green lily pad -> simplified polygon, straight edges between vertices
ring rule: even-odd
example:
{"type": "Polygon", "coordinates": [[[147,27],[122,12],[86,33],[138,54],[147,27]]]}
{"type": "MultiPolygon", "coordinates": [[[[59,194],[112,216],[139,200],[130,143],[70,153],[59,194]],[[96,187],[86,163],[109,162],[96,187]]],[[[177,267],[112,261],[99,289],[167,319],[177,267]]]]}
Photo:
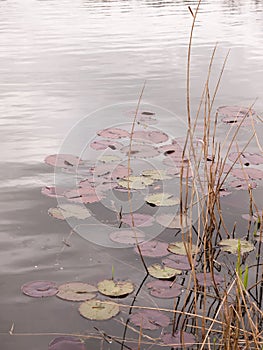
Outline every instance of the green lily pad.
{"type": "Polygon", "coordinates": [[[104,280],[100,282],[99,282],[97,286],[100,293],[107,296],[114,297],[122,297],[127,295],[133,292],[134,288],[134,284],[129,281],[120,281],[108,280],[104,280]]]}
{"type": "MultiPolygon", "coordinates": [[[[168,251],[170,251],[172,253],[179,255],[187,255],[187,249],[189,249],[190,247],[188,248],[188,244],[183,242],[173,242],[168,245],[168,251]]],[[[198,249],[196,245],[192,244],[191,247],[191,250],[192,254],[196,254],[195,253],[198,249]]]]}
{"type": "Polygon", "coordinates": [[[120,309],[118,304],[110,301],[103,301],[95,299],[94,299],[83,302],[80,306],[79,309],[80,314],[84,317],[91,320],[107,320],[115,316],[119,313],[120,309]]]}
{"type": "Polygon", "coordinates": [[[63,220],[72,217],[74,217],[78,219],[85,219],[91,216],[90,211],[89,213],[88,209],[83,206],[71,204],[61,204],[60,206],[53,208],[48,209],[48,214],[58,219],[63,220]]]}
{"type": "Polygon", "coordinates": [[[152,265],[147,268],[150,275],[153,277],[160,279],[169,279],[174,277],[177,275],[182,273],[182,271],[180,270],[174,269],[157,263],[152,265]]]}
{"type": "Polygon", "coordinates": [[[149,169],[151,170],[144,170],[142,173],[143,176],[148,177],[154,180],[163,180],[170,179],[173,177],[168,175],[167,175],[165,170],[153,169],[149,169]]]}
{"type": "Polygon", "coordinates": [[[128,188],[138,190],[144,189],[148,186],[152,184],[154,182],[153,179],[147,177],[141,176],[131,176],[128,178],[129,177],[121,179],[118,181],[118,185],[123,186],[121,187],[128,188]]]}
{"type": "Polygon", "coordinates": [[[96,296],[96,292],[99,290],[96,287],[89,284],[78,282],[71,282],[73,283],[68,283],[60,285],[58,288],[58,292],[56,296],[64,300],[75,301],[83,301],[92,299],[96,296]]]}
{"type": "Polygon", "coordinates": [[[229,252],[233,254],[237,254],[238,252],[238,247],[240,241],[240,246],[241,254],[247,253],[255,249],[253,243],[250,242],[245,240],[233,239],[225,239],[221,241],[218,244],[221,248],[224,251],[229,252]]]}
{"type": "Polygon", "coordinates": [[[121,161],[121,158],[117,156],[113,155],[102,155],[99,159],[100,162],[105,163],[109,163],[119,161],[121,161]]]}
{"type": "Polygon", "coordinates": [[[156,217],[156,221],[161,225],[164,227],[172,229],[179,228],[177,229],[187,228],[191,225],[191,221],[189,217],[185,215],[183,215],[181,219],[180,215],[168,214],[161,214],[156,217]]]}
{"type": "Polygon", "coordinates": [[[166,193],[156,193],[158,194],[154,194],[148,195],[145,199],[145,201],[149,204],[153,206],[171,206],[178,205],[180,202],[179,198],[175,198],[172,194],[166,193]]]}

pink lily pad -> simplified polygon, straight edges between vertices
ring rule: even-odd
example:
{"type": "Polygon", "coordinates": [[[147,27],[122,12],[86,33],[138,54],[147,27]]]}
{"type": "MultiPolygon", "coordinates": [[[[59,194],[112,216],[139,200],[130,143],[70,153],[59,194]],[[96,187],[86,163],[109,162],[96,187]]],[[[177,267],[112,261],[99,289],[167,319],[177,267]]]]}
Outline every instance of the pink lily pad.
{"type": "MultiPolygon", "coordinates": [[[[136,158],[149,158],[158,156],[159,154],[158,150],[155,147],[151,145],[137,143],[133,143],[131,149],[131,157],[136,158]]],[[[129,152],[129,146],[122,147],[120,151],[128,156],[129,152]]]]}
{"type": "Polygon", "coordinates": [[[228,184],[229,186],[238,190],[248,190],[248,187],[255,188],[257,187],[257,183],[255,181],[240,179],[238,180],[234,180],[229,182],[228,184]]]}
{"type": "Polygon", "coordinates": [[[76,337],[70,336],[60,336],[62,337],[57,337],[55,338],[49,343],[48,350],[86,350],[86,347],[83,341],[76,337]]]}
{"type": "MultiPolygon", "coordinates": [[[[169,253],[167,249],[168,247],[168,243],[155,240],[150,241],[139,244],[142,256],[147,257],[162,257],[168,255],[169,253]]],[[[139,253],[137,246],[136,248],[135,246],[135,251],[138,255],[139,253]]]]}
{"type": "Polygon", "coordinates": [[[160,153],[161,153],[165,156],[173,156],[175,158],[181,159],[182,157],[183,150],[181,146],[177,143],[173,143],[171,144],[162,146],[158,148],[160,153]]]}
{"type": "Polygon", "coordinates": [[[84,204],[91,203],[95,203],[100,201],[103,197],[102,195],[97,192],[95,188],[83,187],[84,188],[80,188],[65,192],[65,196],[69,201],[79,203],[86,203],[84,204]]]}
{"type": "Polygon", "coordinates": [[[137,213],[133,213],[133,215],[131,215],[130,213],[122,216],[122,222],[132,227],[134,222],[134,227],[148,227],[152,225],[154,220],[154,218],[150,215],[137,213]]]}
{"type": "Polygon", "coordinates": [[[21,287],[22,292],[27,295],[33,297],[48,297],[56,295],[58,291],[58,289],[56,283],[51,281],[33,281],[25,284],[21,287]]]}
{"type": "Polygon", "coordinates": [[[184,255],[180,255],[172,254],[166,258],[162,260],[162,263],[167,266],[175,269],[182,270],[191,270],[191,266],[189,262],[188,257],[184,255]]]}
{"type": "Polygon", "coordinates": [[[239,106],[222,106],[217,109],[218,114],[224,117],[222,120],[224,123],[228,123],[233,124],[231,123],[236,123],[238,124],[242,122],[243,118],[244,118],[242,125],[246,125],[249,120],[250,116],[254,116],[256,113],[254,110],[247,108],[239,106]]]}
{"type": "Polygon", "coordinates": [[[249,164],[256,165],[263,164],[263,156],[259,154],[255,153],[252,153],[244,152],[244,153],[233,152],[228,155],[229,160],[230,160],[234,162],[236,161],[237,164],[240,164],[240,161],[243,165],[247,166],[251,165],[249,164]]]}
{"type": "Polygon", "coordinates": [[[137,142],[144,142],[157,143],[162,143],[168,140],[168,135],[161,131],[155,131],[157,130],[151,131],[139,130],[141,131],[135,131],[133,135],[133,140],[135,140],[137,142]]]}
{"type": "Polygon", "coordinates": [[[103,130],[97,132],[98,135],[106,138],[115,139],[125,138],[129,138],[130,135],[128,131],[118,128],[107,128],[103,130]]]}
{"type": "Polygon", "coordinates": [[[67,154],[56,154],[54,155],[50,155],[46,157],[44,161],[45,161],[46,164],[56,167],[67,168],[71,167],[75,167],[79,165],[84,162],[78,157],[73,155],[67,154]]]}
{"type": "Polygon", "coordinates": [[[66,190],[65,188],[60,188],[53,186],[46,186],[42,188],[41,193],[46,196],[54,198],[63,197],[66,190]]]}
{"type": "Polygon", "coordinates": [[[195,337],[193,334],[181,331],[176,331],[173,336],[171,333],[167,333],[162,335],[161,338],[164,344],[171,346],[175,349],[176,348],[186,348],[191,346],[195,344],[196,342],[195,337]]]}
{"type": "Polygon", "coordinates": [[[111,240],[118,243],[131,245],[135,245],[144,241],[145,239],[145,234],[142,232],[137,230],[131,229],[124,229],[122,230],[118,230],[111,233],[110,234],[109,236],[111,240]]]}
{"type": "Polygon", "coordinates": [[[144,329],[155,330],[162,327],[167,327],[170,323],[170,318],[163,313],[159,311],[155,310],[143,310],[132,314],[130,318],[131,323],[132,323],[137,326],[144,329]]]}
{"type": "MultiPolygon", "coordinates": [[[[128,167],[124,165],[120,164],[117,165],[113,164],[99,164],[93,169],[93,173],[94,179],[96,182],[96,177],[105,179],[106,180],[114,180],[126,177],[128,176],[128,167]]],[[[130,168],[130,176],[132,172],[130,168]]]]}
{"type": "Polygon", "coordinates": [[[242,179],[251,179],[255,180],[259,179],[259,180],[263,179],[263,171],[259,169],[253,168],[245,168],[243,169],[232,169],[231,174],[236,177],[242,179]]]}
{"type": "MultiPolygon", "coordinates": [[[[157,123],[156,114],[155,112],[147,110],[142,110],[137,113],[137,119],[136,117],[137,124],[148,125],[156,124],[157,123]]],[[[128,113],[129,117],[134,118],[136,112],[134,111],[129,111],[128,113]]]]}
{"type": "Polygon", "coordinates": [[[201,273],[196,273],[195,275],[197,279],[198,283],[200,286],[204,286],[209,287],[214,285],[214,281],[215,283],[217,285],[219,285],[223,283],[224,281],[224,277],[218,274],[214,274],[214,280],[213,279],[211,273],[207,273],[199,272],[201,273]]]}
{"type": "Polygon", "coordinates": [[[105,150],[109,148],[109,149],[114,150],[118,150],[123,147],[123,144],[119,142],[110,140],[94,140],[90,145],[90,147],[96,150],[105,150]]]}
{"type": "Polygon", "coordinates": [[[147,288],[150,289],[150,294],[155,297],[160,298],[174,298],[180,295],[182,286],[174,282],[169,281],[165,280],[157,280],[149,282],[146,285],[147,288]]]}

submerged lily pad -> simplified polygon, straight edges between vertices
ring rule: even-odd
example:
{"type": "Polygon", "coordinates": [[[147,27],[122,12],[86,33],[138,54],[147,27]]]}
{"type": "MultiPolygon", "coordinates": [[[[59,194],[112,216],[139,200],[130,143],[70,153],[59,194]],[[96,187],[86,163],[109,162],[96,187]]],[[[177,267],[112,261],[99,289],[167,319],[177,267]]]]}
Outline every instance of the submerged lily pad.
{"type": "Polygon", "coordinates": [[[191,221],[189,217],[185,215],[180,216],[178,213],[178,215],[170,214],[161,214],[156,217],[156,221],[161,225],[164,227],[172,229],[176,228],[180,229],[183,228],[187,228],[191,225],[191,221]]]}
{"type": "Polygon", "coordinates": [[[76,282],[71,282],[73,283],[68,283],[60,285],[58,288],[58,292],[56,296],[62,299],[72,301],[83,301],[92,299],[95,297],[98,290],[96,287],[86,283],[76,282]]]}
{"type": "Polygon", "coordinates": [[[163,313],[159,311],[155,310],[143,310],[132,314],[130,318],[131,323],[141,328],[151,330],[155,330],[162,327],[167,327],[170,323],[170,318],[163,313]]]}
{"type": "Polygon", "coordinates": [[[243,169],[232,169],[231,172],[232,175],[241,179],[251,179],[255,180],[259,179],[259,180],[263,179],[263,171],[259,169],[253,168],[245,168],[243,169]]]}
{"type": "Polygon", "coordinates": [[[99,282],[97,286],[100,293],[107,296],[114,297],[122,297],[127,295],[133,292],[134,288],[134,284],[129,281],[115,281],[111,279],[109,280],[104,280],[100,282],[99,282]]]}
{"type": "Polygon", "coordinates": [[[148,204],[155,206],[171,206],[178,205],[180,202],[179,198],[174,197],[172,194],[166,193],[159,193],[157,194],[151,194],[146,197],[145,200],[148,204]]]}
{"type": "Polygon", "coordinates": [[[182,270],[191,270],[191,266],[189,262],[188,257],[185,255],[181,255],[171,254],[166,258],[162,260],[162,263],[167,266],[175,269],[182,270]]]}
{"type": "Polygon", "coordinates": [[[48,210],[48,214],[58,219],[63,220],[72,217],[74,217],[78,219],[85,219],[91,216],[91,215],[87,208],[83,207],[79,205],[69,204],[61,204],[61,205],[55,208],[51,208],[48,210]]]}
{"type": "MultiPolygon", "coordinates": [[[[133,143],[131,149],[131,154],[130,152],[131,157],[136,158],[149,158],[158,156],[159,154],[158,150],[153,146],[151,145],[143,144],[137,143],[139,144],[133,143]]],[[[122,147],[120,151],[128,156],[129,154],[130,147],[128,146],[122,147]]]]}
{"type": "Polygon", "coordinates": [[[238,247],[240,243],[240,246],[241,254],[247,253],[255,249],[253,243],[245,240],[233,239],[225,239],[221,241],[218,244],[221,248],[224,251],[229,252],[233,254],[237,254],[238,252],[238,247]]]}
{"type": "Polygon", "coordinates": [[[72,202],[83,203],[95,203],[100,201],[103,197],[103,195],[98,193],[98,192],[95,188],[86,186],[84,187],[82,187],[65,192],[65,194],[64,194],[67,199],[72,202]]]}
{"type": "Polygon", "coordinates": [[[96,133],[100,136],[111,139],[128,138],[130,135],[128,131],[118,128],[107,128],[103,130],[102,130],[96,133]]]}
{"type": "Polygon", "coordinates": [[[187,250],[189,250],[190,248],[190,252],[192,253],[192,255],[196,253],[197,250],[198,252],[197,246],[193,244],[190,247],[187,242],[172,242],[174,243],[170,243],[168,247],[168,251],[172,252],[172,253],[180,255],[187,255],[187,250]]]}
{"type": "Polygon", "coordinates": [[[133,245],[135,245],[144,241],[145,239],[145,235],[142,231],[131,229],[121,229],[123,230],[118,230],[111,233],[110,232],[109,238],[113,241],[117,243],[133,245]]]}
{"type": "Polygon", "coordinates": [[[213,275],[214,279],[212,277],[211,273],[207,272],[208,273],[200,272],[201,273],[196,273],[195,275],[199,285],[209,287],[214,285],[214,281],[216,285],[219,285],[223,283],[224,281],[224,277],[218,274],[215,274],[213,275]]]}
{"type": "Polygon", "coordinates": [[[152,225],[154,220],[154,218],[150,215],[137,213],[133,213],[132,216],[129,212],[129,214],[124,214],[122,217],[121,221],[126,224],[132,227],[134,223],[134,227],[148,227],[152,225]]]}
{"type": "Polygon", "coordinates": [[[127,168],[129,167],[120,164],[116,164],[118,165],[111,163],[108,164],[97,164],[95,168],[93,170],[94,179],[99,178],[97,179],[102,178],[106,180],[112,180],[121,179],[128,176],[130,174],[131,176],[132,170],[127,168]]]}
{"type": "MultiPolygon", "coordinates": [[[[145,242],[144,242],[140,244],[139,245],[142,256],[149,257],[162,257],[168,255],[169,253],[167,249],[168,247],[168,243],[155,240],[151,240],[153,241],[145,242]]],[[[135,251],[138,255],[139,253],[139,251],[137,247],[135,247],[135,251]]]]}
{"type": "Polygon", "coordinates": [[[86,301],[80,305],[79,310],[80,314],[84,317],[91,320],[107,320],[115,316],[119,313],[120,309],[118,304],[110,301],[103,301],[95,299],[90,300],[86,301]]]}
{"type": "Polygon", "coordinates": [[[171,333],[167,333],[162,335],[161,338],[164,344],[171,346],[175,349],[176,348],[186,348],[191,346],[195,344],[196,342],[195,337],[193,334],[181,331],[176,331],[173,336],[171,333]]]}
{"type": "Polygon", "coordinates": [[[165,180],[170,179],[173,177],[169,175],[168,176],[165,170],[157,169],[150,169],[148,170],[144,170],[142,173],[143,176],[150,178],[154,180],[165,180]]]}
{"type": "Polygon", "coordinates": [[[249,187],[252,188],[252,189],[257,187],[257,183],[254,181],[242,179],[238,179],[240,180],[234,180],[229,182],[228,185],[229,186],[238,190],[248,190],[249,187]]]}
{"type": "Polygon", "coordinates": [[[136,190],[140,190],[144,189],[148,186],[152,184],[154,181],[150,178],[142,176],[131,176],[128,178],[129,177],[121,179],[118,181],[118,185],[123,187],[126,188],[130,188],[136,190]]]}
{"type": "Polygon", "coordinates": [[[76,337],[70,336],[62,336],[54,338],[49,344],[48,349],[49,350],[87,350],[84,342],[80,339],[76,337]]]}
{"type": "Polygon", "coordinates": [[[56,283],[51,281],[33,281],[25,284],[21,287],[22,292],[27,295],[33,297],[48,297],[56,295],[56,294],[58,290],[56,283]]]}
{"type": "Polygon", "coordinates": [[[70,154],[56,154],[54,155],[50,155],[46,157],[44,161],[45,161],[46,164],[56,167],[65,168],[78,166],[84,162],[78,157],[70,154]]]}
{"type": "Polygon", "coordinates": [[[180,295],[182,291],[181,292],[182,287],[181,285],[174,282],[169,281],[165,280],[156,280],[154,281],[148,282],[146,285],[147,288],[150,289],[150,294],[155,297],[165,299],[174,298],[180,295]]]}
{"type": "Polygon", "coordinates": [[[133,134],[133,140],[141,142],[160,143],[162,143],[168,140],[168,138],[169,138],[167,134],[161,131],[156,130],[152,131],[140,130],[139,131],[135,131],[133,134]]]}
{"type": "Polygon", "coordinates": [[[254,116],[256,113],[254,110],[246,107],[236,106],[222,106],[217,109],[218,114],[224,117],[222,120],[224,123],[228,123],[232,124],[234,123],[238,124],[242,122],[242,125],[247,125],[247,121],[249,121],[250,116],[254,116]],[[244,117],[244,122],[243,120],[244,117]]]}
{"type": "Polygon", "coordinates": [[[41,193],[46,196],[55,198],[62,197],[63,197],[66,190],[65,188],[61,188],[53,186],[46,186],[42,188],[41,193]]]}
{"type": "Polygon", "coordinates": [[[110,140],[94,140],[90,145],[90,147],[96,150],[107,150],[105,149],[110,148],[112,150],[118,150],[123,147],[123,144],[119,142],[110,140]]]}
{"type": "Polygon", "coordinates": [[[181,270],[177,270],[157,263],[148,267],[147,269],[150,275],[158,279],[170,279],[176,276],[177,275],[182,273],[182,271],[181,270]]]}
{"type": "Polygon", "coordinates": [[[234,152],[230,153],[228,157],[231,161],[235,162],[236,161],[238,165],[241,162],[243,165],[248,166],[251,164],[256,165],[263,164],[263,157],[261,154],[245,152],[243,153],[234,152]]]}

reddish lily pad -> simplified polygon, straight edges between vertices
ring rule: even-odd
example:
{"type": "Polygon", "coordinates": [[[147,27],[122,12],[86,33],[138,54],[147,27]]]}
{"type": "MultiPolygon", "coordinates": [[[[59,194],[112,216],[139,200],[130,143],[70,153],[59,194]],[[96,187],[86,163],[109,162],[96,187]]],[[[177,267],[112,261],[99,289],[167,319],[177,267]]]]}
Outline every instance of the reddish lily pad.
{"type": "Polygon", "coordinates": [[[132,170],[128,171],[128,167],[121,164],[116,165],[114,164],[98,164],[93,170],[94,179],[98,178],[102,178],[106,180],[114,180],[123,178],[128,176],[129,172],[131,176],[132,170]]]}
{"type": "Polygon", "coordinates": [[[248,166],[251,164],[256,165],[263,164],[263,155],[262,155],[255,153],[244,152],[244,153],[233,152],[229,154],[228,158],[232,161],[237,163],[237,164],[241,162],[243,165],[248,166]]]}
{"type": "Polygon", "coordinates": [[[196,273],[195,275],[197,279],[199,285],[202,286],[210,287],[214,285],[214,281],[216,285],[219,285],[223,283],[224,281],[224,277],[218,274],[214,274],[214,280],[212,277],[211,273],[207,273],[199,272],[201,273],[196,273]]]}
{"type": "MultiPolygon", "coordinates": [[[[139,245],[142,256],[149,257],[162,257],[168,255],[169,253],[167,249],[168,247],[168,243],[155,240],[151,240],[153,241],[145,242],[144,242],[140,244],[139,245]]],[[[135,246],[135,251],[138,255],[139,253],[137,246],[136,248],[135,246]]]]}
{"type": "Polygon", "coordinates": [[[145,234],[142,232],[137,230],[131,229],[124,229],[122,230],[118,230],[114,232],[112,232],[109,236],[111,240],[118,243],[131,245],[135,245],[144,241],[145,239],[145,234]]]}
{"type": "Polygon", "coordinates": [[[231,172],[232,175],[240,179],[251,179],[255,180],[259,179],[259,180],[263,179],[263,171],[259,169],[253,168],[244,168],[242,169],[232,169],[231,172]]]}
{"type": "Polygon", "coordinates": [[[117,141],[107,140],[94,140],[90,145],[90,147],[96,150],[105,150],[109,148],[109,149],[114,150],[118,150],[123,147],[123,144],[117,141]]]}
{"type": "Polygon", "coordinates": [[[148,227],[152,225],[154,220],[154,218],[150,215],[137,213],[133,213],[132,216],[129,212],[129,214],[124,214],[122,217],[121,221],[126,224],[132,227],[148,227]]]}
{"type": "Polygon", "coordinates": [[[242,179],[237,179],[239,180],[234,180],[229,182],[228,184],[229,186],[238,190],[248,190],[249,187],[252,188],[252,189],[257,187],[257,183],[254,181],[242,179]]]}
{"type": "Polygon", "coordinates": [[[111,139],[129,138],[130,136],[129,132],[125,130],[118,128],[109,128],[102,130],[96,133],[100,136],[111,139]]]}
{"type": "Polygon", "coordinates": [[[21,287],[22,292],[27,295],[33,297],[48,297],[56,295],[58,291],[58,289],[56,283],[51,281],[33,281],[25,284],[21,287]]]}
{"type": "Polygon", "coordinates": [[[184,255],[180,255],[172,254],[166,258],[162,260],[162,263],[167,266],[175,269],[182,270],[191,270],[191,266],[189,262],[188,257],[184,255]]]}
{"type": "Polygon", "coordinates": [[[133,292],[134,288],[134,284],[129,281],[115,281],[111,279],[109,280],[104,280],[100,282],[99,282],[97,286],[100,293],[107,296],[112,297],[123,297],[133,292]]]}
{"type": "Polygon", "coordinates": [[[162,146],[158,148],[160,153],[163,153],[164,156],[168,156],[169,157],[171,156],[176,159],[182,159],[182,155],[183,151],[182,147],[177,143],[173,143],[171,144],[162,146]]]}
{"type": "Polygon", "coordinates": [[[174,298],[180,295],[182,286],[174,282],[169,281],[165,280],[157,280],[149,282],[146,285],[147,288],[150,289],[150,294],[155,297],[165,299],[174,298]]]}
{"type": "Polygon", "coordinates": [[[53,186],[46,186],[42,188],[41,193],[46,196],[55,198],[62,197],[64,196],[64,192],[67,190],[65,188],[61,188],[53,186]]]}
{"type": "Polygon", "coordinates": [[[168,136],[168,135],[161,131],[149,131],[141,130],[139,131],[135,131],[133,135],[133,140],[137,141],[138,142],[144,142],[157,143],[161,143],[167,141],[169,137],[168,136]]]}
{"type": "Polygon", "coordinates": [[[95,297],[98,290],[96,287],[86,283],[76,282],[73,282],[69,283],[63,284],[58,287],[58,292],[56,296],[64,300],[73,301],[83,301],[92,299],[95,297]]]}
{"type": "Polygon", "coordinates": [[[110,301],[103,301],[95,299],[90,300],[86,301],[80,305],[79,310],[80,314],[84,317],[91,320],[107,320],[115,316],[119,313],[120,309],[118,304],[110,301]]]}
{"type": "Polygon", "coordinates": [[[162,327],[167,327],[170,323],[170,318],[163,313],[159,311],[155,310],[143,310],[132,314],[130,318],[131,323],[141,328],[151,330],[155,330],[162,327]]]}
{"type": "MultiPolygon", "coordinates": [[[[136,158],[149,158],[158,156],[159,154],[158,150],[153,146],[151,145],[137,143],[133,143],[131,149],[131,154],[130,152],[131,157],[136,158]]],[[[128,146],[122,147],[120,151],[128,156],[129,154],[130,147],[128,146]]]]}
{"type": "Polygon", "coordinates": [[[96,190],[95,188],[89,187],[82,187],[80,188],[65,192],[65,194],[64,194],[67,199],[73,202],[82,203],[92,203],[99,202],[103,197],[101,194],[99,195],[96,190]]]}
{"type": "Polygon", "coordinates": [[[238,124],[242,122],[242,125],[247,125],[247,121],[249,120],[250,116],[255,116],[256,112],[252,109],[244,107],[238,106],[222,106],[217,109],[218,114],[224,117],[222,120],[224,123],[228,123],[232,124],[234,123],[238,124]],[[244,122],[243,120],[244,117],[244,122]]]}
{"type": "Polygon", "coordinates": [[[184,348],[184,349],[193,345],[196,343],[195,337],[193,334],[181,331],[176,331],[173,336],[171,333],[166,333],[161,336],[161,338],[164,344],[171,346],[175,349],[176,348],[184,348]]]}
{"type": "Polygon", "coordinates": [[[84,342],[80,339],[76,337],[70,336],[62,336],[54,338],[49,344],[48,349],[49,350],[87,350],[84,342]]]}
{"type": "Polygon", "coordinates": [[[56,167],[65,168],[71,167],[75,167],[79,165],[84,162],[78,157],[73,155],[67,154],[56,154],[54,155],[50,155],[46,157],[44,161],[45,161],[46,164],[56,167]]]}
{"type": "Polygon", "coordinates": [[[185,215],[180,216],[178,213],[178,215],[170,214],[161,214],[156,217],[156,221],[161,225],[164,227],[172,229],[177,228],[188,228],[190,225],[191,227],[191,222],[190,218],[185,215]]]}

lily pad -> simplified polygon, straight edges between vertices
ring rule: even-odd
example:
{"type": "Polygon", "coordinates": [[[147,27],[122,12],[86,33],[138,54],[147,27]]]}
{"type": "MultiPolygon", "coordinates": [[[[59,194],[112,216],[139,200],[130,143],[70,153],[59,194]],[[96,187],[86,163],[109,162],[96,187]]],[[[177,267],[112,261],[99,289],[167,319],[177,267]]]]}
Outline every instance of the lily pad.
{"type": "Polygon", "coordinates": [[[148,177],[154,180],[165,180],[170,179],[173,177],[169,175],[167,175],[165,170],[157,169],[150,169],[148,170],[144,170],[142,173],[143,176],[148,177]]]}
{"type": "Polygon", "coordinates": [[[96,150],[105,150],[109,148],[109,149],[114,150],[118,150],[123,147],[123,144],[117,141],[107,140],[94,140],[90,145],[90,147],[96,150]]]}
{"type": "Polygon", "coordinates": [[[76,282],[71,282],[73,283],[68,283],[60,285],[58,288],[58,292],[56,296],[64,300],[75,301],[82,301],[89,300],[95,298],[96,294],[98,290],[96,287],[86,283],[76,282]]]}
{"type": "Polygon", "coordinates": [[[191,266],[189,262],[188,257],[184,255],[180,255],[172,254],[166,258],[162,260],[162,263],[167,266],[175,269],[182,270],[191,270],[191,266]]]}
{"type": "Polygon", "coordinates": [[[103,163],[107,163],[118,162],[122,160],[120,157],[113,155],[105,155],[107,154],[101,156],[101,158],[100,156],[98,160],[103,163]]]}
{"type": "Polygon", "coordinates": [[[80,339],[76,337],[70,336],[62,336],[54,338],[49,344],[48,349],[49,350],[87,350],[84,342],[80,339]]]}
{"type": "Polygon", "coordinates": [[[241,254],[247,253],[255,249],[253,243],[245,240],[233,239],[225,239],[221,241],[217,244],[220,246],[223,251],[229,252],[233,254],[237,254],[238,252],[238,248],[240,242],[240,246],[241,254]]]}
{"type": "Polygon", "coordinates": [[[46,157],[44,161],[45,161],[46,164],[56,167],[65,168],[71,167],[75,167],[79,165],[84,162],[78,157],[70,154],[57,154],[53,155],[50,155],[46,157]]]}
{"type": "MultiPolygon", "coordinates": [[[[155,240],[151,240],[153,241],[145,242],[144,242],[140,244],[139,245],[142,256],[147,257],[162,257],[168,255],[169,253],[167,249],[168,247],[168,243],[155,240]]],[[[135,246],[135,251],[138,255],[139,253],[137,246],[136,248],[135,246]]]]}
{"type": "Polygon", "coordinates": [[[95,299],[90,300],[86,301],[80,305],[79,310],[80,314],[84,317],[91,320],[107,320],[115,316],[119,313],[120,309],[118,304],[110,301],[103,301],[95,299]]]}
{"type": "Polygon", "coordinates": [[[198,249],[196,245],[192,244],[191,247],[189,245],[185,242],[173,242],[168,245],[168,251],[169,251],[175,254],[182,255],[187,255],[187,249],[190,249],[190,250],[192,253],[192,255],[195,254],[198,249]],[[189,248],[188,247],[189,246],[189,248]]]}
{"type": "Polygon", "coordinates": [[[252,179],[254,180],[259,179],[259,180],[263,179],[263,171],[259,169],[253,168],[245,168],[243,169],[232,169],[231,172],[232,175],[241,179],[252,179]]]}
{"type": "Polygon", "coordinates": [[[161,312],[156,310],[141,310],[143,311],[136,312],[132,314],[130,318],[130,322],[139,327],[145,329],[151,330],[155,330],[162,327],[167,327],[170,323],[170,319],[168,316],[161,312]]]}
{"type": "Polygon", "coordinates": [[[163,280],[156,280],[154,281],[148,282],[146,285],[147,288],[150,289],[150,294],[155,297],[165,299],[174,298],[180,295],[182,286],[174,282],[163,280]]]}
{"type": "Polygon", "coordinates": [[[69,201],[79,203],[95,203],[100,201],[103,197],[102,195],[98,193],[98,192],[95,188],[91,187],[82,187],[80,188],[74,189],[70,191],[65,192],[65,196],[69,201]]]}
{"type": "MultiPolygon", "coordinates": [[[[131,154],[130,152],[131,157],[136,158],[150,158],[158,156],[159,154],[158,150],[153,146],[151,145],[137,143],[133,143],[131,149],[131,154]]],[[[129,154],[129,146],[124,146],[120,151],[128,156],[129,154]]]]}
{"type": "Polygon", "coordinates": [[[214,282],[215,282],[216,285],[219,285],[223,283],[224,281],[224,277],[218,274],[214,274],[214,280],[213,279],[211,273],[206,272],[208,273],[199,272],[201,273],[196,273],[195,275],[197,279],[199,285],[202,286],[210,287],[214,285],[214,282]]]}
{"type": "Polygon", "coordinates": [[[64,192],[67,190],[65,188],[61,188],[53,186],[46,186],[42,188],[41,193],[46,196],[55,198],[62,197],[64,196],[64,192]]]}
{"type": "Polygon", "coordinates": [[[56,283],[51,281],[33,281],[25,284],[21,287],[22,292],[27,295],[33,297],[48,297],[56,295],[58,291],[58,289],[56,283]]]}
{"type": "Polygon", "coordinates": [[[180,199],[175,197],[171,194],[167,193],[158,193],[156,194],[151,194],[146,197],[145,200],[147,203],[153,206],[172,206],[177,205],[180,203],[180,199]]]}
{"type": "Polygon", "coordinates": [[[104,280],[100,282],[99,282],[97,286],[100,293],[107,296],[114,297],[122,297],[127,295],[133,292],[134,288],[134,284],[129,281],[115,281],[111,279],[112,280],[104,280]]]}
{"type": "Polygon", "coordinates": [[[161,131],[156,130],[152,131],[138,130],[140,131],[135,131],[133,135],[133,140],[141,142],[160,143],[162,143],[168,140],[169,138],[167,134],[161,131]]]}
{"type": "Polygon", "coordinates": [[[126,188],[130,188],[136,190],[140,190],[144,189],[148,186],[152,184],[154,181],[150,178],[142,176],[130,176],[129,178],[125,178],[121,179],[118,181],[118,185],[123,187],[126,188]]]}
{"type": "Polygon", "coordinates": [[[58,219],[63,220],[72,217],[79,219],[85,219],[91,216],[91,215],[87,208],[83,207],[79,205],[69,204],[61,204],[61,205],[55,208],[51,208],[48,210],[48,214],[58,219]]]}
{"type": "Polygon", "coordinates": [[[238,179],[240,180],[234,180],[229,182],[228,184],[229,186],[238,190],[248,190],[249,186],[252,188],[252,189],[257,187],[257,183],[254,181],[242,179],[238,179]]]}
{"type": "Polygon", "coordinates": [[[109,238],[113,241],[118,243],[131,245],[135,245],[144,241],[145,239],[145,235],[142,231],[131,229],[125,229],[121,230],[118,230],[111,233],[110,232],[109,238]]]}
{"type": "Polygon", "coordinates": [[[166,333],[161,336],[161,340],[162,340],[164,344],[171,346],[175,349],[178,348],[184,348],[184,349],[193,345],[196,343],[195,337],[193,334],[181,331],[176,331],[173,336],[171,333],[166,333]]]}
{"type": "Polygon", "coordinates": [[[170,279],[176,276],[177,275],[182,273],[182,271],[181,270],[177,270],[157,263],[152,265],[147,268],[150,275],[155,278],[160,279],[170,279]]]}
{"type": "Polygon", "coordinates": [[[93,173],[94,179],[98,178],[102,178],[106,180],[112,180],[121,179],[128,176],[130,174],[131,176],[132,171],[130,168],[128,171],[128,167],[121,164],[115,164],[111,163],[109,164],[99,164],[93,169],[93,173]]]}
{"type": "Polygon", "coordinates": [[[243,165],[248,166],[251,164],[256,165],[263,164],[263,157],[261,154],[245,152],[243,153],[234,152],[230,153],[228,157],[231,161],[235,162],[236,161],[238,165],[241,162],[243,165]]]}
{"type": "Polygon", "coordinates": [[[154,220],[154,218],[150,215],[137,213],[133,213],[133,215],[129,214],[124,214],[122,217],[121,221],[126,224],[132,227],[134,223],[134,227],[148,227],[152,225],[154,220]]]}
{"type": "Polygon", "coordinates": [[[125,130],[118,128],[107,128],[103,130],[97,132],[98,135],[107,138],[112,139],[129,138],[130,136],[129,132],[125,130]]]}
{"type": "Polygon", "coordinates": [[[188,216],[184,215],[180,216],[181,215],[167,214],[161,214],[156,217],[156,221],[161,225],[164,227],[172,229],[178,228],[178,229],[191,227],[190,226],[191,224],[190,218],[188,216]]]}

